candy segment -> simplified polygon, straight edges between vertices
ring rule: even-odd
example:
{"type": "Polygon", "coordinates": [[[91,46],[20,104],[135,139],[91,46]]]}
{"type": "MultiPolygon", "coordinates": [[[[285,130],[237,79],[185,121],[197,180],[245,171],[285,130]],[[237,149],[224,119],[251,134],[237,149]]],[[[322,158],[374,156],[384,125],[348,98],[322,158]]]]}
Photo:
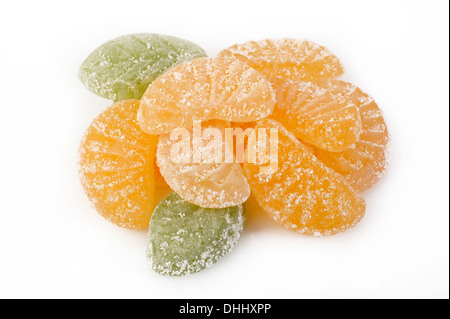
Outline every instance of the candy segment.
{"type": "Polygon", "coordinates": [[[202,124],[198,129],[198,142],[194,142],[194,133],[193,129],[182,131],[188,135],[180,136],[174,134],[175,139],[171,139],[171,134],[161,135],[159,141],[157,151],[157,162],[161,173],[168,185],[185,200],[202,207],[213,208],[220,208],[238,205],[246,201],[250,195],[250,188],[245,178],[240,164],[236,163],[233,156],[233,146],[225,144],[225,128],[229,127],[228,122],[218,121],[210,121],[202,124]],[[181,138],[186,138],[189,149],[182,149],[178,151],[177,146],[184,142],[181,138]],[[232,160],[227,162],[225,157],[228,151],[232,160]]]}
{"type": "Polygon", "coordinates": [[[275,103],[274,93],[269,82],[261,75],[247,65],[237,60],[232,60],[221,58],[200,58],[178,65],[162,75],[149,86],[142,99],[138,119],[142,129],[149,134],[165,134],[178,127],[191,128],[194,120],[220,120],[242,122],[259,120],[271,114],[275,103]]]}
{"type": "Polygon", "coordinates": [[[105,43],[91,53],[81,66],[79,72],[79,77],[82,83],[92,92],[102,97],[116,101],[131,99],[140,99],[147,88],[158,76],[177,64],[207,55],[204,50],[192,42],[174,37],[165,35],[142,33],[144,34],[132,34],[119,37],[105,43]]]}
{"type": "Polygon", "coordinates": [[[218,53],[220,57],[234,57],[246,63],[267,77],[282,77],[298,81],[314,81],[326,79],[335,78],[343,74],[343,68],[338,58],[326,48],[308,40],[299,40],[287,38],[283,39],[269,39],[258,41],[251,41],[241,44],[234,45],[218,53]]]}
{"type": "Polygon", "coordinates": [[[154,192],[154,160],[156,149],[157,137],[148,135],[141,131],[136,120],[136,115],[139,108],[139,101],[133,100],[128,100],[113,105],[100,114],[91,124],[83,137],[79,151],[80,155],[79,172],[83,187],[89,199],[99,214],[111,222],[122,227],[137,229],[147,228],[153,208],[154,192]]]}
{"type": "Polygon", "coordinates": [[[243,230],[244,220],[244,214],[242,205],[219,209],[203,208],[185,201],[176,193],[172,193],[158,205],[152,216],[149,229],[149,244],[147,253],[150,264],[155,271],[163,275],[177,276],[195,273],[211,266],[229,252],[237,243],[243,230]]]}
{"type": "Polygon", "coordinates": [[[358,109],[351,99],[328,89],[320,87],[310,82],[297,82],[290,80],[277,77],[270,80],[276,93],[277,102],[273,114],[270,116],[281,123],[298,138],[303,141],[315,146],[320,149],[335,152],[340,152],[355,144],[359,137],[362,127],[360,115],[358,109]]]}
{"type": "Polygon", "coordinates": [[[329,152],[322,150],[317,150],[317,157],[328,166],[344,176],[349,183],[356,189],[361,192],[370,188],[380,179],[388,165],[388,156],[389,134],[381,111],[375,101],[369,96],[354,85],[343,81],[335,80],[330,80],[317,83],[318,85],[331,91],[335,94],[339,94],[350,99],[358,107],[361,118],[362,126],[362,131],[356,144],[342,152],[329,152]]]}
{"type": "Polygon", "coordinates": [[[323,164],[289,132],[278,122],[271,120],[263,120],[258,123],[257,128],[278,128],[278,170],[272,174],[261,174],[261,165],[257,163],[244,163],[244,171],[254,196],[262,208],[276,221],[287,228],[302,233],[322,236],[336,234],[354,226],[363,218],[365,211],[365,203],[361,196],[352,188],[344,178],[323,164]]]}

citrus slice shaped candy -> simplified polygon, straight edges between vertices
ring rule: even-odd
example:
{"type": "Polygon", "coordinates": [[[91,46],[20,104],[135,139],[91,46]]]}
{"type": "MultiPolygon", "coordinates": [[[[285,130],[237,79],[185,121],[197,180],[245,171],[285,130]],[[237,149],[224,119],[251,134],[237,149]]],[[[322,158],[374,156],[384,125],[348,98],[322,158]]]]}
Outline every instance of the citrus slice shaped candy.
{"type": "Polygon", "coordinates": [[[220,57],[234,57],[246,63],[267,77],[273,77],[278,76],[299,81],[313,81],[334,78],[343,74],[343,68],[338,58],[326,48],[308,40],[299,40],[287,38],[274,40],[269,39],[258,41],[251,41],[241,44],[234,45],[218,53],[220,57]]]}
{"type": "Polygon", "coordinates": [[[334,80],[316,83],[320,86],[332,91],[333,93],[341,95],[351,99],[358,108],[361,117],[362,127],[362,131],[356,144],[342,152],[329,152],[322,150],[317,151],[318,158],[327,165],[345,177],[348,182],[357,190],[362,192],[370,188],[380,179],[388,165],[388,155],[389,135],[386,124],[381,111],[373,99],[354,85],[343,81],[334,80]]]}
{"type": "Polygon", "coordinates": [[[244,203],[250,195],[250,188],[244,176],[241,165],[235,162],[232,145],[225,144],[225,128],[230,126],[226,122],[213,120],[202,124],[198,129],[197,141],[194,141],[194,130],[183,129],[180,135],[174,134],[172,139],[170,134],[160,135],[157,151],[157,162],[161,173],[170,188],[179,194],[184,200],[202,207],[213,208],[220,208],[234,206],[244,203]],[[227,151],[231,156],[231,160],[226,160],[227,151]]]}
{"type": "Polygon", "coordinates": [[[148,135],[140,130],[136,117],[140,102],[136,100],[128,100],[112,105],[97,117],[90,125],[81,141],[79,171],[82,184],[89,199],[99,214],[113,223],[122,227],[137,229],[147,228],[153,208],[154,188],[154,160],[157,141],[157,137],[148,135]]]}
{"type": "Polygon", "coordinates": [[[140,99],[150,83],[167,70],[180,63],[200,57],[206,56],[204,50],[192,42],[167,35],[149,34],[132,34],[119,37],[105,43],[91,53],[81,66],[79,72],[79,78],[88,89],[99,96],[116,101],[131,99],[140,99]]]}
{"type": "Polygon", "coordinates": [[[262,208],[276,221],[287,228],[302,233],[320,236],[330,235],[344,231],[354,226],[363,218],[365,211],[365,203],[361,196],[357,193],[343,177],[323,164],[300,142],[278,122],[271,120],[263,120],[258,123],[257,128],[278,129],[278,170],[270,175],[261,173],[261,164],[244,162],[244,171],[254,196],[262,208]]]}
{"type": "Polygon", "coordinates": [[[149,230],[149,243],[147,255],[153,270],[163,275],[177,276],[190,274],[198,272],[214,264],[231,250],[237,243],[243,230],[244,220],[243,205],[219,209],[203,208],[185,201],[176,193],[172,193],[156,207],[151,219],[149,230]]]}
{"type": "Polygon", "coordinates": [[[200,58],[179,65],[163,74],[149,86],[142,99],[138,119],[142,129],[149,134],[165,134],[178,127],[191,128],[194,120],[220,120],[240,122],[259,120],[271,114],[275,103],[275,97],[270,84],[264,77],[241,61],[221,58],[200,58]]]}
{"type": "Polygon", "coordinates": [[[290,80],[278,77],[270,79],[276,94],[277,103],[271,117],[281,123],[299,139],[312,145],[320,149],[336,152],[342,151],[355,144],[359,137],[362,125],[358,108],[350,99],[325,88],[322,88],[310,82],[297,82],[290,80]]]}

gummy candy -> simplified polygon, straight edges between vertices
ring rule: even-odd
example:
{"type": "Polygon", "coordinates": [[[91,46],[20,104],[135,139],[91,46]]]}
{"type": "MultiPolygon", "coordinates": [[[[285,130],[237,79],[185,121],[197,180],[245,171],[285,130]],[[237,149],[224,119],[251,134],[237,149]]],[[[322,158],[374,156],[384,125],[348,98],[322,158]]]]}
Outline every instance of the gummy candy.
{"type": "Polygon", "coordinates": [[[246,63],[267,77],[273,77],[278,76],[298,81],[314,81],[333,78],[337,77],[343,74],[343,68],[338,58],[334,55],[326,48],[308,40],[299,40],[286,38],[274,40],[269,39],[258,41],[250,41],[243,44],[236,44],[220,52],[218,56],[225,57],[234,57],[246,63]]]}
{"type": "Polygon", "coordinates": [[[271,117],[282,124],[299,139],[317,147],[317,148],[335,152],[340,152],[355,144],[361,132],[361,120],[357,106],[353,103],[351,99],[326,88],[322,88],[310,82],[298,82],[278,77],[270,79],[276,93],[277,101],[274,111],[271,117]]]}
{"type": "Polygon", "coordinates": [[[93,121],[83,137],[80,148],[80,161],[79,165],[81,182],[88,197],[99,214],[113,223],[123,227],[135,229],[147,228],[154,205],[154,176],[153,165],[157,141],[157,137],[148,135],[140,130],[136,117],[140,102],[134,99],[117,103],[108,108],[93,121]]]}
{"type": "Polygon", "coordinates": [[[244,220],[243,205],[219,209],[203,208],[185,201],[177,193],[172,193],[156,207],[151,219],[149,230],[149,246],[147,252],[150,264],[155,271],[163,275],[177,276],[195,273],[209,267],[229,252],[237,243],[243,230],[244,220]]]}
{"type": "Polygon", "coordinates": [[[221,133],[220,140],[200,139],[194,147],[193,139],[194,135],[193,130],[189,130],[189,145],[193,151],[182,150],[181,154],[177,151],[177,163],[173,162],[172,150],[179,141],[170,139],[172,134],[160,135],[157,151],[157,163],[164,178],[171,188],[185,200],[202,207],[213,208],[220,208],[238,205],[246,201],[250,195],[250,188],[244,176],[241,166],[232,157],[231,162],[225,162],[225,155],[228,150],[233,157],[233,146],[224,144],[225,135],[224,129],[229,126],[226,122],[214,120],[207,122],[203,122],[201,128],[198,128],[199,133],[204,135],[209,128],[215,128],[221,133]],[[220,151],[219,158],[214,151],[218,147],[220,151]],[[196,156],[200,157],[194,161],[196,156]]]}
{"type": "Polygon", "coordinates": [[[278,128],[278,154],[279,168],[274,174],[260,174],[260,164],[244,162],[244,171],[254,196],[262,208],[276,221],[287,228],[302,233],[320,236],[331,235],[345,230],[356,225],[363,218],[365,211],[365,203],[361,196],[357,193],[343,177],[323,164],[299,141],[278,122],[266,119],[259,122],[257,128],[278,128]]]}
{"type": "MultiPolygon", "coordinates": [[[[328,236],[350,229],[359,223],[365,215],[366,204],[360,193],[376,183],[388,165],[387,153],[389,136],[381,111],[372,98],[352,84],[335,79],[344,73],[338,58],[324,47],[307,40],[286,39],[254,41],[234,45],[220,52],[217,58],[207,58],[204,50],[189,41],[158,34],[131,34],[107,42],[94,51],[84,62],[79,71],[79,78],[90,91],[117,102],[94,119],[81,141],[80,152],[80,178],[87,196],[100,215],[119,226],[134,229],[149,228],[147,256],[152,268],[161,275],[180,276],[198,272],[214,264],[234,247],[242,234],[248,210],[257,212],[262,210],[287,229],[316,236],[328,236]]],[[[250,215],[250,219],[256,220],[257,215],[250,215]]]]}
{"type": "Polygon", "coordinates": [[[240,122],[253,121],[261,119],[272,113],[275,102],[275,96],[270,84],[265,78],[256,71],[240,61],[221,58],[200,58],[179,65],[164,73],[150,85],[142,98],[138,119],[142,129],[147,133],[156,135],[168,133],[178,127],[191,128],[194,120],[220,120],[240,122]]]}
{"type": "Polygon", "coordinates": [[[169,188],[168,184],[167,183],[162,175],[158,166],[156,162],[156,156],[155,154],[154,169],[155,183],[155,187],[156,189],[163,188],[169,188]]]}
{"type": "Polygon", "coordinates": [[[317,83],[318,85],[334,92],[350,98],[359,109],[362,123],[362,132],[355,146],[349,148],[342,152],[335,153],[322,150],[317,150],[317,157],[328,166],[344,176],[349,183],[357,190],[362,192],[368,189],[380,179],[388,164],[388,148],[389,136],[386,124],[383,118],[382,113],[378,106],[373,99],[354,85],[343,81],[335,80],[330,80],[317,83]]]}
{"type": "Polygon", "coordinates": [[[83,84],[92,92],[102,97],[116,101],[131,99],[140,99],[147,88],[158,76],[177,64],[207,55],[203,49],[191,42],[171,36],[154,34],[132,34],[119,37],[103,44],[89,55],[80,68],[79,77],[83,84]]]}

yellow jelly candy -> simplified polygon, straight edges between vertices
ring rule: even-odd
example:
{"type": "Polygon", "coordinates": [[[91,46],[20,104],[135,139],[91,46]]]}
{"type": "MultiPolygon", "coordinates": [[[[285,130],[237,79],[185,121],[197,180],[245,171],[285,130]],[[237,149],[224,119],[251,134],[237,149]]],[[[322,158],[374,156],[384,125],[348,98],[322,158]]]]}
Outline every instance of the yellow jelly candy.
{"type": "Polygon", "coordinates": [[[351,99],[309,82],[297,82],[277,77],[270,80],[276,93],[277,101],[274,111],[271,117],[282,124],[299,139],[321,149],[334,152],[342,151],[355,144],[359,137],[362,127],[360,115],[358,109],[351,99]]]}
{"type": "Polygon", "coordinates": [[[298,81],[314,81],[333,78],[340,76],[343,72],[343,68],[338,58],[326,48],[308,40],[299,40],[286,38],[273,40],[269,39],[258,41],[250,41],[246,43],[234,45],[218,53],[220,57],[233,57],[239,59],[258,71],[266,77],[274,77],[278,76],[298,81]]]}
{"type": "Polygon", "coordinates": [[[164,178],[170,187],[185,200],[196,205],[207,208],[221,208],[239,205],[245,202],[250,195],[250,188],[245,178],[240,164],[235,162],[232,145],[225,144],[225,128],[229,127],[228,123],[221,121],[211,121],[202,123],[201,127],[188,130],[183,129],[172,139],[170,134],[160,136],[157,151],[157,163],[164,178]],[[225,157],[228,151],[231,157],[228,162],[225,157]]]}
{"type": "Polygon", "coordinates": [[[178,127],[191,128],[194,120],[221,120],[239,122],[243,122],[259,120],[271,114],[275,103],[275,96],[270,84],[261,74],[240,61],[221,58],[198,58],[175,67],[160,76],[150,85],[142,98],[138,119],[142,129],[149,134],[166,134],[178,127]]]}
{"type": "Polygon", "coordinates": [[[331,91],[335,94],[339,94],[350,99],[358,107],[361,118],[362,126],[362,131],[355,145],[341,152],[328,152],[324,150],[318,150],[317,153],[318,158],[327,165],[345,177],[352,186],[359,191],[364,191],[370,188],[380,179],[388,165],[388,154],[389,134],[381,111],[373,99],[354,85],[343,81],[335,80],[330,80],[317,83],[318,85],[331,91]]]}

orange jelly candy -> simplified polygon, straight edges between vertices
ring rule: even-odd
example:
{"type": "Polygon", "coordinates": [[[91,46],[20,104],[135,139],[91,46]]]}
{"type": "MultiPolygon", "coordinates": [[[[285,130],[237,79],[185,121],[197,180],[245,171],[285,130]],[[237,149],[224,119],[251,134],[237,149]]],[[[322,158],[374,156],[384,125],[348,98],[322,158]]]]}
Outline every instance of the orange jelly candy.
{"type": "Polygon", "coordinates": [[[155,159],[154,163],[154,167],[155,183],[155,187],[156,189],[163,188],[169,188],[168,184],[167,183],[162,175],[158,166],[155,159]]]}
{"type": "Polygon", "coordinates": [[[277,102],[271,118],[275,119],[282,124],[299,139],[312,145],[320,149],[336,152],[342,151],[355,144],[359,137],[362,125],[359,110],[352,100],[333,91],[318,86],[309,82],[297,82],[290,80],[277,77],[270,80],[276,93],[277,102]]]}
{"type": "Polygon", "coordinates": [[[244,171],[254,196],[262,208],[276,221],[285,227],[302,233],[320,236],[330,235],[344,231],[356,225],[363,217],[365,213],[365,203],[363,199],[342,176],[323,164],[300,142],[278,122],[271,120],[264,120],[257,123],[257,128],[278,129],[278,170],[271,174],[261,174],[261,164],[244,162],[244,171]]]}
{"type": "Polygon", "coordinates": [[[356,144],[342,152],[329,152],[322,150],[317,150],[317,155],[320,160],[333,169],[344,176],[351,185],[359,191],[365,191],[375,184],[381,177],[388,165],[388,151],[389,137],[388,130],[380,109],[373,99],[354,85],[343,81],[335,80],[318,82],[317,85],[351,99],[356,106],[358,107],[362,123],[362,131],[356,144]]]}
{"type": "Polygon", "coordinates": [[[157,137],[148,135],[141,130],[137,122],[136,118],[140,103],[136,100],[127,100],[112,105],[102,113],[93,121],[83,137],[80,148],[80,158],[79,169],[82,185],[88,197],[99,214],[113,223],[122,227],[137,229],[147,228],[154,205],[155,182],[154,177],[154,159],[157,141],[157,137]]]}
{"type": "Polygon", "coordinates": [[[234,57],[246,63],[267,77],[279,76],[299,81],[313,81],[334,78],[343,74],[343,68],[338,58],[334,55],[326,48],[308,40],[299,40],[287,38],[285,39],[254,41],[234,45],[218,53],[220,57],[234,57]]]}
{"type": "Polygon", "coordinates": [[[145,132],[156,135],[165,134],[178,127],[191,128],[194,120],[206,121],[211,120],[219,120],[239,122],[255,121],[264,118],[272,113],[275,102],[274,93],[269,82],[259,73],[244,63],[235,59],[215,58],[199,58],[181,64],[171,69],[160,76],[150,85],[142,98],[138,118],[141,127],[145,132]]]}

